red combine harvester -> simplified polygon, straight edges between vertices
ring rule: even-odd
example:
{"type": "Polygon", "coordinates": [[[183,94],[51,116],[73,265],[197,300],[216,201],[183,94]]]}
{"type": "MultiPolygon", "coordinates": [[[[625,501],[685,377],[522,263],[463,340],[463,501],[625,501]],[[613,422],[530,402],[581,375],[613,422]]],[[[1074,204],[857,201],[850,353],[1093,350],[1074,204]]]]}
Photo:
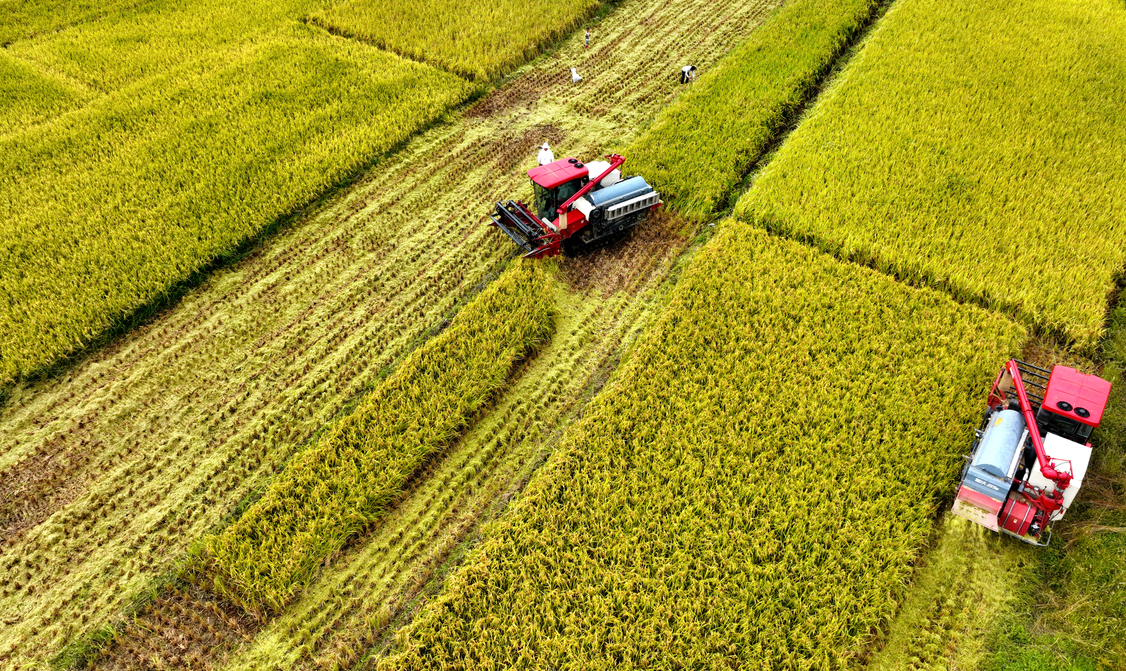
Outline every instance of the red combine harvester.
{"type": "Polygon", "coordinates": [[[639,223],[649,211],[657,209],[661,204],[660,195],[639,176],[623,179],[619,170],[625,159],[617,154],[606,157],[610,163],[597,161],[584,164],[573,158],[556,160],[528,171],[535,194],[536,214],[520,201],[498,202],[490,221],[526,251],[524,258],[539,258],[557,255],[564,251],[572,255],[609,241],[639,223]]]}
{"type": "Polygon", "coordinates": [[[1111,389],[1110,383],[1096,376],[1084,374],[1066,366],[1054,366],[1051,371],[1011,359],[996,378],[988,398],[988,406],[966,464],[952,512],[992,530],[1007,533],[1034,545],[1045,546],[1051,541],[1050,525],[1063,517],[1081,486],[1091,456],[1091,445],[1086,441],[1101,420],[1111,389]]]}

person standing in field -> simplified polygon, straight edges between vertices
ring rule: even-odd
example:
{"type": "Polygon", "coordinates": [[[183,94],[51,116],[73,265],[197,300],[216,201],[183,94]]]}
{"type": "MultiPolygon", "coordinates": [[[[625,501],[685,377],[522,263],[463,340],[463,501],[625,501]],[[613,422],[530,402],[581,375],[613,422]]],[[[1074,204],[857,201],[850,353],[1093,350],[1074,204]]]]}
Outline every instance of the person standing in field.
{"type": "Polygon", "coordinates": [[[539,151],[538,156],[538,162],[540,166],[553,162],[555,158],[547,142],[545,141],[539,151]]]}
{"type": "Polygon", "coordinates": [[[589,27],[586,29],[585,36],[585,48],[589,48],[590,41],[591,35],[591,31],[589,27]]]}

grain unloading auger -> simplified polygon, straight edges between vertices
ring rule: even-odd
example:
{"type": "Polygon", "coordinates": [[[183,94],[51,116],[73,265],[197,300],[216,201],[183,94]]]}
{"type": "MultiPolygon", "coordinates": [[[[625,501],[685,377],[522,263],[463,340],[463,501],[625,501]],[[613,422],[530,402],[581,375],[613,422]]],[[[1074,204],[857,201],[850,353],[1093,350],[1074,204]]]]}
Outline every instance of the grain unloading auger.
{"type": "Polygon", "coordinates": [[[623,179],[619,169],[624,162],[623,156],[614,154],[606,157],[610,162],[595,161],[585,164],[573,158],[556,160],[528,171],[535,194],[536,214],[520,201],[498,202],[490,218],[492,223],[525,250],[525,258],[539,258],[557,255],[563,251],[573,254],[611,240],[639,223],[647,213],[661,206],[660,196],[640,175],[623,179]]]}
{"type": "Polygon", "coordinates": [[[1010,534],[1026,542],[1042,546],[1050,542],[1052,524],[1062,518],[1078,493],[1088,466],[1092,449],[1087,440],[1101,420],[1110,393],[1111,383],[1096,376],[1084,374],[1066,366],[1055,366],[1049,371],[1018,360],[1010,360],[994,381],[981,427],[976,432],[952,512],[992,530],[1010,534]]]}

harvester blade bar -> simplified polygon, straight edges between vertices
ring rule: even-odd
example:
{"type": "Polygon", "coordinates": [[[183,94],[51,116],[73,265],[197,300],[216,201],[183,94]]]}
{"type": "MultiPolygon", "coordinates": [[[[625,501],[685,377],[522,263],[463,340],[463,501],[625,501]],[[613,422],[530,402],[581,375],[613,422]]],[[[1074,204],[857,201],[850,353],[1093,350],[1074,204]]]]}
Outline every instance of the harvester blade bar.
{"type": "Polygon", "coordinates": [[[502,231],[518,245],[525,250],[530,253],[532,249],[531,245],[516,232],[512,230],[503,223],[495,218],[490,217],[492,224],[502,231]]]}
{"type": "Polygon", "coordinates": [[[492,224],[501,229],[526,252],[524,256],[530,258],[538,258],[559,253],[560,236],[540,220],[522,203],[515,201],[509,201],[506,203],[498,202],[494,212],[490,217],[492,224]]]}
{"type": "Polygon", "coordinates": [[[532,242],[543,234],[539,229],[532,229],[526,221],[527,217],[522,216],[518,205],[511,200],[507,204],[498,202],[494,211],[490,218],[492,224],[501,230],[517,244],[527,252],[532,252],[534,248],[532,242]]]}

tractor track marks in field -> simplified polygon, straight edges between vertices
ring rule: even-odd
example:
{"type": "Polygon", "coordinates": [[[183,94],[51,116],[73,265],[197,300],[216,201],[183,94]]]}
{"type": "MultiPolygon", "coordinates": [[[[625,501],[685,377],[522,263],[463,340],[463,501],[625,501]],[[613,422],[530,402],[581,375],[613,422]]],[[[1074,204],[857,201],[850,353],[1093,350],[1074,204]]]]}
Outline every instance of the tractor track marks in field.
{"type": "Polygon", "coordinates": [[[684,243],[677,227],[683,228],[683,223],[667,211],[661,211],[647,218],[646,224],[631,230],[628,238],[621,243],[607,246],[586,255],[566,260],[563,269],[563,279],[574,291],[587,294],[597,291],[604,295],[626,289],[638,274],[644,274],[647,268],[663,259],[668,250],[673,247],[679,248],[684,243]]]}

